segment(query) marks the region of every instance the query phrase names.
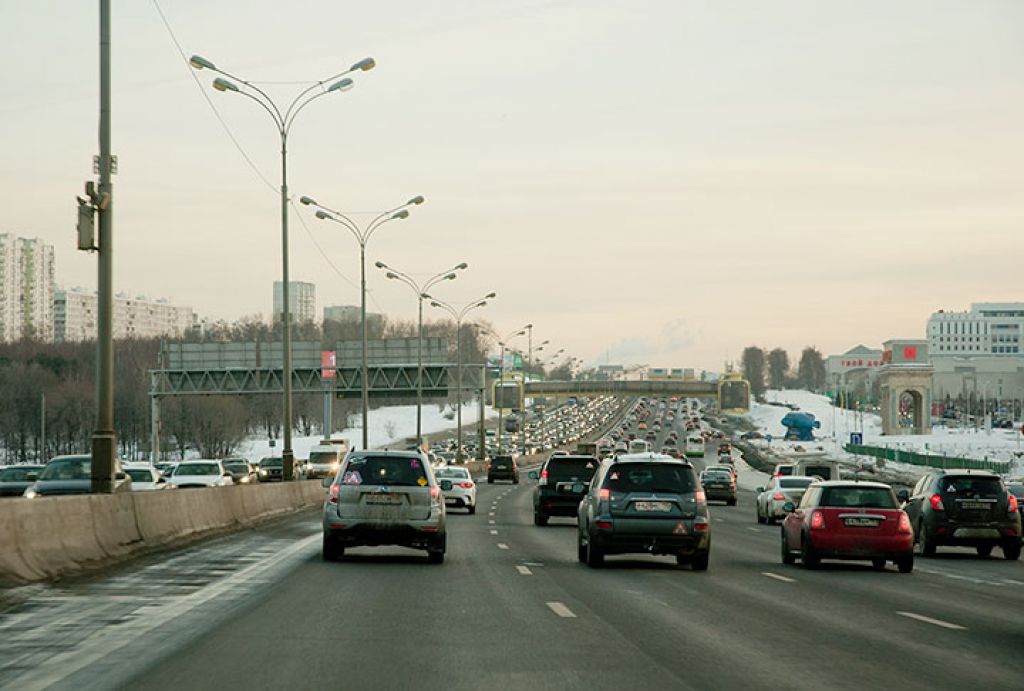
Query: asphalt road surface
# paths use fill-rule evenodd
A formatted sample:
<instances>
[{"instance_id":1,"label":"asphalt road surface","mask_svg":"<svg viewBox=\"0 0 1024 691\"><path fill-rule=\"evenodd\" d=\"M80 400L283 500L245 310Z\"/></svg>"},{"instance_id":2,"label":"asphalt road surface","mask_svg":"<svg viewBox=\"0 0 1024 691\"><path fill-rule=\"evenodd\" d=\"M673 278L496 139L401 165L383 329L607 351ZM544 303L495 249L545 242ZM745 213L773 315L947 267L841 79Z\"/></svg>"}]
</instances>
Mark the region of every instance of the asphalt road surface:
<instances>
[{"instance_id":1,"label":"asphalt road surface","mask_svg":"<svg viewBox=\"0 0 1024 691\"><path fill-rule=\"evenodd\" d=\"M546 528L532 525L532 481L517 485L480 485L478 514L450 511L447 560L443 565L428 565L424 553L388 548L351 549L342 563L325 563L319 556L319 515L308 514L68 583L10 591L0 603L0 688L258 689L740 689L1024 689L1019 653L1024 647L1024 565L956 550L918 561L913 574L873 570L869 564L829 562L813 571L779 563L779 528L756 524L752 492L742 490L738 507L713 504L711 566L706 574L676 566L672 557L613 556L597 571L577 562L575 520L554 518Z\"/></svg>"}]
</instances>

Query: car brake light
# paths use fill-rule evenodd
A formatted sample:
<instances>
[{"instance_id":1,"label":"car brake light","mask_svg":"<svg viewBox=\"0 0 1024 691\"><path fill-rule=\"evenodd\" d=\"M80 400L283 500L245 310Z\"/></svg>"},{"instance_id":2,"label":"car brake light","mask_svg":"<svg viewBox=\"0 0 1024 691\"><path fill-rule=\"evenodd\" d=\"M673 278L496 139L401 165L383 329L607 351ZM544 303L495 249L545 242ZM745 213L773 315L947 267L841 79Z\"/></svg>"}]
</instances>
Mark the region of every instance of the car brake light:
<instances>
[{"instance_id":1,"label":"car brake light","mask_svg":"<svg viewBox=\"0 0 1024 691\"><path fill-rule=\"evenodd\" d=\"M1009 495L1008 500L1008 507L1007 509L1008 513L1016 513L1018 510L1018 501L1015 495Z\"/></svg>"},{"instance_id":2,"label":"car brake light","mask_svg":"<svg viewBox=\"0 0 1024 691\"><path fill-rule=\"evenodd\" d=\"M773 500L778 501L784 501L786 497L785 496L784 494L780 492L776 492L773 496Z\"/></svg>"},{"instance_id":3,"label":"car brake light","mask_svg":"<svg viewBox=\"0 0 1024 691\"><path fill-rule=\"evenodd\" d=\"M707 532L709 528L709 524L708 519L702 516L696 516L694 523L694 528L695 532Z\"/></svg>"},{"instance_id":4,"label":"car brake light","mask_svg":"<svg viewBox=\"0 0 1024 691\"><path fill-rule=\"evenodd\" d=\"M696 503L702 503L706 502L706 496L704 491L700 490L694 492L695 498Z\"/></svg>"},{"instance_id":5,"label":"car brake light","mask_svg":"<svg viewBox=\"0 0 1024 691\"><path fill-rule=\"evenodd\" d=\"M330 487L329 498L329 504L338 504L339 499L340 485L336 484L332 484Z\"/></svg>"},{"instance_id":6,"label":"car brake light","mask_svg":"<svg viewBox=\"0 0 1024 691\"><path fill-rule=\"evenodd\" d=\"M909 517L905 512L901 512L899 517L898 532L903 533L911 533L912 529Z\"/></svg>"},{"instance_id":7,"label":"car brake light","mask_svg":"<svg viewBox=\"0 0 1024 691\"><path fill-rule=\"evenodd\" d=\"M436 486L432 486L430 489L430 495L432 499L437 500L441 497L441 491L440 487Z\"/></svg>"},{"instance_id":8,"label":"car brake light","mask_svg":"<svg viewBox=\"0 0 1024 691\"><path fill-rule=\"evenodd\" d=\"M538 484L542 485L546 485L548 480L548 471L545 467L541 472L539 479L539 483Z\"/></svg>"},{"instance_id":9,"label":"car brake light","mask_svg":"<svg viewBox=\"0 0 1024 691\"><path fill-rule=\"evenodd\" d=\"M596 522L596 527L600 529L610 530L613 526L611 521L607 520L600 520Z\"/></svg>"},{"instance_id":10,"label":"car brake light","mask_svg":"<svg viewBox=\"0 0 1024 691\"><path fill-rule=\"evenodd\" d=\"M492 464L490 463L488 463L487 468L489 470L493 469L492 468Z\"/></svg>"},{"instance_id":11,"label":"car brake light","mask_svg":"<svg viewBox=\"0 0 1024 691\"><path fill-rule=\"evenodd\" d=\"M824 515L821 511L817 511L817 510L812 513L811 518L811 522L810 527L813 529L824 529L825 527Z\"/></svg>"},{"instance_id":12,"label":"car brake light","mask_svg":"<svg viewBox=\"0 0 1024 691\"><path fill-rule=\"evenodd\" d=\"M459 487L468 489L473 487L473 483L471 482L462 482L458 483Z\"/></svg>"},{"instance_id":13,"label":"car brake light","mask_svg":"<svg viewBox=\"0 0 1024 691\"><path fill-rule=\"evenodd\" d=\"M932 509L936 511L944 511L944 505L941 496L938 494L933 494L929 499Z\"/></svg>"},{"instance_id":14,"label":"car brake light","mask_svg":"<svg viewBox=\"0 0 1024 691\"><path fill-rule=\"evenodd\" d=\"M599 500L606 501L610 500L611 496L611 490L608 488L602 488L599 493Z\"/></svg>"}]
</instances>

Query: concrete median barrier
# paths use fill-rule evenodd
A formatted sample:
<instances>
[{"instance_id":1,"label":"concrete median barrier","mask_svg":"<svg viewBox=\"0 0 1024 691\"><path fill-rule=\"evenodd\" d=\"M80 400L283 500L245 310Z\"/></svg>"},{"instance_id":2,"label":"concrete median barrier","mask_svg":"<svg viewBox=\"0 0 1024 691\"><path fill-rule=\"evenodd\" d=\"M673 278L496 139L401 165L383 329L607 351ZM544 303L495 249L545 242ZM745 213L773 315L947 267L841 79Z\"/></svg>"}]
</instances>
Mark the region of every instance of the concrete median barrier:
<instances>
[{"instance_id":1,"label":"concrete median barrier","mask_svg":"<svg viewBox=\"0 0 1024 691\"><path fill-rule=\"evenodd\" d=\"M0 502L0 584L11 585L56 578L114 562L147 551L184 543L207 535L239 528L273 517L320 505L326 492L319 482L303 481L289 483L261 484L219 488L204 488L110 495L82 495L15 499Z\"/></svg>"}]
</instances>

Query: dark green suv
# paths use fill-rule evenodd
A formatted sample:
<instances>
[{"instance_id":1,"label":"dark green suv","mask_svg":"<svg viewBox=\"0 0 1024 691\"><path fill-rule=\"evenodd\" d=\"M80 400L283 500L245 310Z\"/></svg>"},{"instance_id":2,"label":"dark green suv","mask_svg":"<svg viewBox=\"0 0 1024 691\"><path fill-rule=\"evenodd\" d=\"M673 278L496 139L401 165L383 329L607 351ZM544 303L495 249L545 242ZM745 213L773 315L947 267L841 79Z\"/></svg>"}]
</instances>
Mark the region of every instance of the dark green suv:
<instances>
[{"instance_id":1,"label":"dark green suv","mask_svg":"<svg viewBox=\"0 0 1024 691\"><path fill-rule=\"evenodd\" d=\"M980 556L988 556L994 547L1000 547L1006 560L1018 560L1021 552L1021 517L1017 500L1007 489L999 476L987 471L963 470L943 470L932 472L921 478L911 492L901 491L899 495L913 527L916 551L923 556L933 556L938 546L974 547Z\"/></svg>"},{"instance_id":2,"label":"dark green suv","mask_svg":"<svg viewBox=\"0 0 1024 691\"><path fill-rule=\"evenodd\" d=\"M534 491L534 524L540 526L547 525L550 516L576 517L580 503L589 488L591 480L600 463L596 457L588 455L551 455L541 468L539 475L531 470L530 477L539 481Z\"/></svg>"},{"instance_id":3,"label":"dark green suv","mask_svg":"<svg viewBox=\"0 0 1024 691\"><path fill-rule=\"evenodd\" d=\"M514 484L518 484L519 480L518 467L513 457L509 455L499 455L494 457L488 466L487 482L492 483L497 480L506 480L510 481Z\"/></svg>"}]
</instances>

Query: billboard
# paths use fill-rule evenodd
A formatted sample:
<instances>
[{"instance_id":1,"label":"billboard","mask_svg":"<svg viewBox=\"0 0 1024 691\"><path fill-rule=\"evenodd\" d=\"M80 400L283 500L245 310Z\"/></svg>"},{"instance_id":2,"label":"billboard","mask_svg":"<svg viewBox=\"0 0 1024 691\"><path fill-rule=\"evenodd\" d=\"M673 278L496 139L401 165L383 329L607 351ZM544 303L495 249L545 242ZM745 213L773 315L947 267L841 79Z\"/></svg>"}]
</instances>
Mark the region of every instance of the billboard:
<instances>
[{"instance_id":1,"label":"billboard","mask_svg":"<svg viewBox=\"0 0 1024 691\"><path fill-rule=\"evenodd\" d=\"M522 403L523 390L522 383L517 381L515 382L507 382L501 383L495 382L493 393L494 407L506 410L519 411Z\"/></svg>"},{"instance_id":2,"label":"billboard","mask_svg":"<svg viewBox=\"0 0 1024 691\"><path fill-rule=\"evenodd\" d=\"M506 371L521 371L523 368L523 358L521 354L517 353L510 353L504 355L504 364L502 364L500 355L487 355L487 365L489 369L496 370L503 369Z\"/></svg>"}]
</instances>

